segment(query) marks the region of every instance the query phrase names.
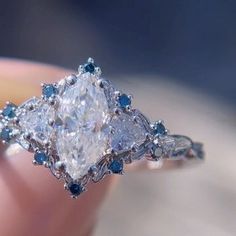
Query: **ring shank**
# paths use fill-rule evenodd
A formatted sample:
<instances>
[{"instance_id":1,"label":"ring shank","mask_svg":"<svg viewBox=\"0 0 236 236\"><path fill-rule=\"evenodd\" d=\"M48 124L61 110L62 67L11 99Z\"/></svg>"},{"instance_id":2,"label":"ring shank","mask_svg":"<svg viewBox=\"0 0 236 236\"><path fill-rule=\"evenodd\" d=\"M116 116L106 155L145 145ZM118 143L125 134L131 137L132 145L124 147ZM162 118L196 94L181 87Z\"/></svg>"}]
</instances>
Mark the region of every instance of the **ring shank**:
<instances>
[{"instance_id":1,"label":"ring shank","mask_svg":"<svg viewBox=\"0 0 236 236\"><path fill-rule=\"evenodd\" d=\"M147 171L145 170L152 171L161 171L190 167L196 164L202 163L204 159L204 154L203 150L202 145L201 143L193 143L191 149L185 155L177 157L170 156L163 158L158 161L151 161L146 158L143 158L138 161L134 162L130 165L127 165L127 171L135 172L138 171ZM8 146L0 144L0 155L4 154L4 156L10 156L15 155L20 152L24 150L21 146L17 144L13 144Z\"/></svg>"},{"instance_id":2,"label":"ring shank","mask_svg":"<svg viewBox=\"0 0 236 236\"><path fill-rule=\"evenodd\" d=\"M127 170L130 171L146 171L144 170L153 171L163 171L189 167L202 163L204 159L203 145L200 143L193 143L191 148L185 155L177 157L171 156L166 157L161 159L157 161L151 161L144 158L143 159L136 162L131 165L128 165Z\"/></svg>"}]
</instances>

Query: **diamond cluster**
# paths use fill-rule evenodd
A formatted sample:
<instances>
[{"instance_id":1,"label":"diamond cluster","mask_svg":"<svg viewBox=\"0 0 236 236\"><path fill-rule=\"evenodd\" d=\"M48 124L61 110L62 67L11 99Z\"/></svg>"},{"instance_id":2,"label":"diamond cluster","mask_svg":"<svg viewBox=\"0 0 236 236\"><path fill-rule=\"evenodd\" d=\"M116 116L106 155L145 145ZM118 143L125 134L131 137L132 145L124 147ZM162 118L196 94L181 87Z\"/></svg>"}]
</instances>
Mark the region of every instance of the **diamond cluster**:
<instances>
[{"instance_id":1,"label":"diamond cluster","mask_svg":"<svg viewBox=\"0 0 236 236\"><path fill-rule=\"evenodd\" d=\"M149 160L157 161L165 157L185 155L191 149L192 141L183 136L170 136L162 121L151 124L143 114L131 107L132 100L130 96L115 89L111 82L102 78L100 68L95 65L91 57L86 64L79 67L78 75L72 74L56 83L43 85L41 98L32 98L18 107L10 103L1 111L0 122L0 139L5 143L17 143L27 150L35 153L33 164L43 165L51 170L54 175L65 180L65 187L74 198L84 191L87 184L90 180L97 182L109 174L122 174L125 163L130 163L141 158L145 155Z\"/></svg>"}]
</instances>

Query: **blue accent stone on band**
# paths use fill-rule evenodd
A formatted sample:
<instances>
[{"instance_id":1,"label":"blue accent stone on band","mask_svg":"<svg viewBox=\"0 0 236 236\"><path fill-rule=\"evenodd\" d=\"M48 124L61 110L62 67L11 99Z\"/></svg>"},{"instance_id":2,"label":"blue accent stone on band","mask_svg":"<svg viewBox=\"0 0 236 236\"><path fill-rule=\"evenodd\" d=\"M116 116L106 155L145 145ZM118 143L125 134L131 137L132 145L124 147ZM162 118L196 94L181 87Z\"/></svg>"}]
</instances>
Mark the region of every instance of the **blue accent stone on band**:
<instances>
[{"instance_id":1,"label":"blue accent stone on band","mask_svg":"<svg viewBox=\"0 0 236 236\"><path fill-rule=\"evenodd\" d=\"M84 65L84 68L85 72L94 73L95 71L95 67L96 67L94 63L88 63Z\"/></svg>"},{"instance_id":2,"label":"blue accent stone on band","mask_svg":"<svg viewBox=\"0 0 236 236\"><path fill-rule=\"evenodd\" d=\"M35 152L34 158L37 163L37 164L42 165L49 160L49 157L43 152L37 152L36 154Z\"/></svg>"},{"instance_id":3,"label":"blue accent stone on band","mask_svg":"<svg viewBox=\"0 0 236 236\"><path fill-rule=\"evenodd\" d=\"M123 170L123 161L119 160L114 160L109 164L108 169L112 171L112 173L116 174L120 174Z\"/></svg>"},{"instance_id":4,"label":"blue accent stone on band","mask_svg":"<svg viewBox=\"0 0 236 236\"><path fill-rule=\"evenodd\" d=\"M70 183L68 186L68 187L70 191L73 196L79 196L83 191L83 189L81 185L76 183Z\"/></svg>"},{"instance_id":5,"label":"blue accent stone on band","mask_svg":"<svg viewBox=\"0 0 236 236\"><path fill-rule=\"evenodd\" d=\"M2 114L3 116L9 118L14 118L16 115L15 111L16 107L14 104L9 104L3 109Z\"/></svg>"},{"instance_id":6,"label":"blue accent stone on band","mask_svg":"<svg viewBox=\"0 0 236 236\"><path fill-rule=\"evenodd\" d=\"M126 107L131 105L131 99L127 96L129 95L123 94L119 96L118 101L121 108L126 108Z\"/></svg>"},{"instance_id":7,"label":"blue accent stone on band","mask_svg":"<svg viewBox=\"0 0 236 236\"><path fill-rule=\"evenodd\" d=\"M165 126L161 123L159 123L155 126L154 130L154 134L157 135L165 135L166 134L166 130Z\"/></svg>"},{"instance_id":8,"label":"blue accent stone on band","mask_svg":"<svg viewBox=\"0 0 236 236\"><path fill-rule=\"evenodd\" d=\"M3 128L0 134L0 138L4 141L6 142L10 142L11 138L11 135L12 129L7 128Z\"/></svg>"},{"instance_id":9,"label":"blue accent stone on band","mask_svg":"<svg viewBox=\"0 0 236 236\"><path fill-rule=\"evenodd\" d=\"M48 99L51 97L56 95L58 91L57 90L57 89L54 85L50 84L43 86L43 90L42 92L44 96Z\"/></svg>"}]
</instances>

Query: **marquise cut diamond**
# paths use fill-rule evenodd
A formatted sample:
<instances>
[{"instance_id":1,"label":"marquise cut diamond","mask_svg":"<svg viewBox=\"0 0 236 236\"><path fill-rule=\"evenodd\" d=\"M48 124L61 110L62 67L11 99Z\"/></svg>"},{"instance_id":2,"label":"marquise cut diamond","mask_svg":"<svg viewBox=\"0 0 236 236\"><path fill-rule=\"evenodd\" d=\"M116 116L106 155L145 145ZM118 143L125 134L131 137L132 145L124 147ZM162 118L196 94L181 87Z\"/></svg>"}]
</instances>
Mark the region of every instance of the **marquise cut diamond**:
<instances>
[{"instance_id":1,"label":"marquise cut diamond","mask_svg":"<svg viewBox=\"0 0 236 236\"><path fill-rule=\"evenodd\" d=\"M88 76L84 76L79 77L75 85L67 89L61 96L57 113L58 117L55 119L60 121L56 128L57 129L56 134L57 138L56 145L58 154L61 161L65 164L66 170L70 176L74 179L80 178L86 174L92 165L94 165L103 155L107 148L108 142L108 137L103 130L107 126L109 119L109 115L108 104L103 89L96 84L96 77L92 75Z\"/></svg>"}]
</instances>

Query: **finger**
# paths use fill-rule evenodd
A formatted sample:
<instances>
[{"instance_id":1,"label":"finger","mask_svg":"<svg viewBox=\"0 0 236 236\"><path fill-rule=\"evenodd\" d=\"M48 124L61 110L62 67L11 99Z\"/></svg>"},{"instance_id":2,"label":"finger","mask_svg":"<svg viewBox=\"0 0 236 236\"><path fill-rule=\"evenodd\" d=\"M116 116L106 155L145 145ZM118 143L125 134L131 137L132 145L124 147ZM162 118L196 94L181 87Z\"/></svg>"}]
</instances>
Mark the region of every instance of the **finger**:
<instances>
[{"instance_id":1,"label":"finger","mask_svg":"<svg viewBox=\"0 0 236 236\"><path fill-rule=\"evenodd\" d=\"M26 152L22 152L16 155L7 157L2 156L0 160L0 187L1 191L0 212L0 235L18 236L25 235L73 235L85 235L92 228L96 218L96 213L106 194L112 179L107 178L99 184L89 186L89 191L85 193L77 200L72 200L64 190L61 182L52 177L48 170L44 168L34 167L31 163L32 155ZM0 60L0 89L1 103L8 98L18 104L31 96L40 94L40 81L51 82L64 77L69 71L53 67L31 63L21 62L23 61Z\"/></svg>"}]
</instances>

